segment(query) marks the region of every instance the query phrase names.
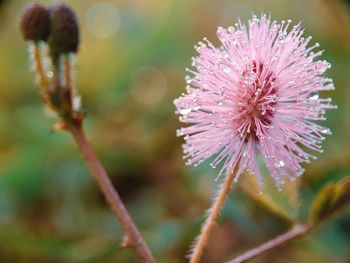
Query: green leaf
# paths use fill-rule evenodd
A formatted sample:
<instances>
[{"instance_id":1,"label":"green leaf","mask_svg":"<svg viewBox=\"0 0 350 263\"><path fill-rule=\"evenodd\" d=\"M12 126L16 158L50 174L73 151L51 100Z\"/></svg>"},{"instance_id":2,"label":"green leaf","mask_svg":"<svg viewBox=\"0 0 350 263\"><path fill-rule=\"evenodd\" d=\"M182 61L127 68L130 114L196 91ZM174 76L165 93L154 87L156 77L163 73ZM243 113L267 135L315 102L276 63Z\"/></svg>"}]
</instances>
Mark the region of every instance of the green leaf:
<instances>
[{"instance_id":1,"label":"green leaf","mask_svg":"<svg viewBox=\"0 0 350 263\"><path fill-rule=\"evenodd\" d=\"M264 174L264 182L261 194L259 190L256 176L251 176L247 174L242 176L240 183L240 185L247 194L260 203L266 208L278 216L288 221L294 221L297 219L300 205L299 197L300 181L299 179L292 181L286 181L283 186L281 191L279 191L275 184L273 179L268 174Z\"/></svg>"},{"instance_id":2,"label":"green leaf","mask_svg":"<svg viewBox=\"0 0 350 263\"><path fill-rule=\"evenodd\" d=\"M334 215L338 212L350 205L350 176L347 176L338 182L334 183L329 183L324 186L319 192L316 196L311 206L310 211L310 219L312 223L318 223L325 220Z\"/></svg>"}]
</instances>

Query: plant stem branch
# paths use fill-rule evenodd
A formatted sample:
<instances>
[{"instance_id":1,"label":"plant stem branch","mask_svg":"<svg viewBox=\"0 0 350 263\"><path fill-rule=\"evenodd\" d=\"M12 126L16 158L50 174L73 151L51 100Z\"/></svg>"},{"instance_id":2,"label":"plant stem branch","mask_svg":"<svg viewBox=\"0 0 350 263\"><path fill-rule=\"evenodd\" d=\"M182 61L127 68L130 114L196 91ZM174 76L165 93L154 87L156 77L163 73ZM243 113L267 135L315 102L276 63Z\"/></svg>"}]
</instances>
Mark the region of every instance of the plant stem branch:
<instances>
[{"instance_id":1,"label":"plant stem branch","mask_svg":"<svg viewBox=\"0 0 350 263\"><path fill-rule=\"evenodd\" d=\"M70 124L69 130L73 136L75 141L91 172L95 178L110 206L114 214L120 223L125 236L123 244L123 247L129 247L135 249L137 253L142 260L142 262L149 263L155 263L156 261L130 216L127 211L120 197L114 187L104 168L96 156L87 138L81 125L75 124Z\"/></svg>"},{"instance_id":2,"label":"plant stem branch","mask_svg":"<svg viewBox=\"0 0 350 263\"><path fill-rule=\"evenodd\" d=\"M212 206L209 211L211 211L205 222L202 228L201 233L195 245L193 252L191 256L190 263L196 263L200 262L201 257L207 244L209 237L210 236L218 218L223 205L227 196L230 191L235 175L235 168L231 173L227 175L224 182L219 190L218 194L214 200Z\"/></svg>"},{"instance_id":3,"label":"plant stem branch","mask_svg":"<svg viewBox=\"0 0 350 263\"><path fill-rule=\"evenodd\" d=\"M312 227L311 225L307 225L295 224L289 231L261 245L246 252L232 260L227 262L228 263L240 263L245 262L256 257L261 254L279 246L280 246L293 239L297 237L302 236L309 232L310 231Z\"/></svg>"},{"instance_id":4,"label":"plant stem branch","mask_svg":"<svg viewBox=\"0 0 350 263\"><path fill-rule=\"evenodd\" d=\"M43 66L41 58L41 53L39 43L33 43L32 47L33 49L33 58L34 68L36 75L38 83L41 86L47 91L48 89L48 83L45 72Z\"/></svg>"},{"instance_id":5,"label":"plant stem branch","mask_svg":"<svg viewBox=\"0 0 350 263\"><path fill-rule=\"evenodd\" d=\"M68 90L72 90L73 88L73 84L72 73L73 69L72 68L72 64L70 61L69 55L66 55L62 57L63 63L64 73L64 82L63 86Z\"/></svg>"}]
</instances>

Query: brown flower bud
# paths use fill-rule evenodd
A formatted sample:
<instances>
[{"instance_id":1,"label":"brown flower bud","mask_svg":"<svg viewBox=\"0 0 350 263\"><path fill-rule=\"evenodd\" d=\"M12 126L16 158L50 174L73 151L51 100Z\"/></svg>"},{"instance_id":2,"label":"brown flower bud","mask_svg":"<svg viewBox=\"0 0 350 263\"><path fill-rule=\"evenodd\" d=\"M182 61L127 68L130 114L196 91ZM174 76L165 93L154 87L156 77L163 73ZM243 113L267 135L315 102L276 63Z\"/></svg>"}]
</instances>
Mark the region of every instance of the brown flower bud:
<instances>
[{"instance_id":1,"label":"brown flower bud","mask_svg":"<svg viewBox=\"0 0 350 263\"><path fill-rule=\"evenodd\" d=\"M39 41L41 40L46 41L50 34L50 13L48 9L36 3L31 3L24 12L21 19L20 23L20 27L23 36L25 40Z\"/></svg>"},{"instance_id":2,"label":"brown flower bud","mask_svg":"<svg viewBox=\"0 0 350 263\"><path fill-rule=\"evenodd\" d=\"M51 23L51 37L49 41L50 48L52 53L56 55L73 52L74 53L78 52L79 40L79 27L75 13L70 7L64 4L58 4L50 7Z\"/></svg>"}]
</instances>

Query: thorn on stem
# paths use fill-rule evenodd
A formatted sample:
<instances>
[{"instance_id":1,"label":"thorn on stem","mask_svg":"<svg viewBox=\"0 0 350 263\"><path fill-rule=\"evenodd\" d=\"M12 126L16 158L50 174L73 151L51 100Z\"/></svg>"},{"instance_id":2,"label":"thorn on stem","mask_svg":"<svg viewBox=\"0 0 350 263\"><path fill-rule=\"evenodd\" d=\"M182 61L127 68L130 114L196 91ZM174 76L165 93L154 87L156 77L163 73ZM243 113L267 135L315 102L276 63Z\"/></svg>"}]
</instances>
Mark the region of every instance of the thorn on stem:
<instances>
[{"instance_id":1,"label":"thorn on stem","mask_svg":"<svg viewBox=\"0 0 350 263\"><path fill-rule=\"evenodd\" d=\"M125 235L122 242L121 241L120 248L124 249L126 248L130 248L134 247L129 236L127 235Z\"/></svg>"},{"instance_id":2,"label":"thorn on stem","mask_svg":"<svg viewBox=\"0 0 350 263\"><path fill-rule=\"evenodd\" d=\"M59 131L66 130L68 127L67 123L65 121L61 121L57 123L52 127L51 132L52 133Z\"/></svg>"}]
</instances>

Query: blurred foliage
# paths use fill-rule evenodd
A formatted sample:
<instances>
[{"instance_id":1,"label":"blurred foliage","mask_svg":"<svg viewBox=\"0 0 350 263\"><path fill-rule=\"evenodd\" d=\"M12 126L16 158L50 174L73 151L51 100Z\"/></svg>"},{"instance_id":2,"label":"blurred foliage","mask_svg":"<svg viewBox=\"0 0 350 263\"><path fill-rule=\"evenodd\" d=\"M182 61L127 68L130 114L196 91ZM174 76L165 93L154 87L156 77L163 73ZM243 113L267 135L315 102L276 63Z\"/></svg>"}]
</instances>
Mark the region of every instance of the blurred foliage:
<instances>
[{"instance_id":1,"label":"blurred foliage","mask_svg":"<svg viewBox=\"0 0 350 263\"><path fill-rule=\"evenodd\" d=\"M340 181L336 183L328 183L320 190L312 204L310 214L310 218L312 223L318 223L328 218L334 216L338 212L344 209L350 205L350 177L345 177Z\"/></svg>"},{"instance_id":2,"label":"blurred foliage","mask_svg":"<svg viewBox=\"0 0 350 263\"><path fill-rule=\"evenodd\" d=\"M289 181L284 184L281 190L278 190L273 179L266 173L264 175L264 184L263 188L260 193L257 182L256 177L247 175L242 178L241 185L245 192L253 198L262 204L268 209L272 212L284 219L291 222L298 220L298 215L300 204L299 196L300 182L301 180L299 179L293 182Z\"/></svg>"},{"instance_id":3,"label":"blurred foliage","mask_svg":"<svg viewBox=\"0 0 350 263\"><path fill-rule=\"evenodd\" d=\"M208 206L216 184L214 180L217 171L204 164L199 167L185 167L182 158L181 139L175 137L175 130L180 127L174 112L173 99L184 91L184 69L190 65L194 44L205 36L217 44L215 33L217 26L229 26L240 16L244 21L254 12L258 14L263 11L272 14L274 20L291 19L296 23L301 20L306 29L306 35L312 35L326 51L323 57L333 65L328 75L334 79L336 91L324 92L323 96L332 96L340 109L328 112L326 124L334 133L324 142L324 153L317 155L318 159L305 166L306 171L301 180L280 192L271 187L267 177L263 196L256 193L253 178L245 177L233 191L223 210L220 222L214 233L203 261L207 263L222 262L286 230L290 225L279 217L307 220L311 204L319 191L328 183L338 190L339 183L333 183L350 174L350 90L349 83L350 61L350 6L347 1L325 0L294 1L280 0L261 1L247 0L104 0L67 1L78 13L82 30L82 46L77 58L77 86L83 98L84 110L88 113L87 130L94 146L137 224L161 263L184 263L188 247L199 230L203 212ZM45 116L29 66L26 43L21 39L18 27L19 17L28 0L1 1L0 48L1 52L0 73L0 262L39 263L103 262L134 263L139 261L132 251L118 249L122 234L96 185L85 166L68 134L60 133L50 135L49 129L56 120ZM316 229L305 238L256 258L251 262L306 263L350 262L350 211L346 210L339 216ZM41 0L42 4L51 4L51 0Z\"/></svg>"}]
</instances>

